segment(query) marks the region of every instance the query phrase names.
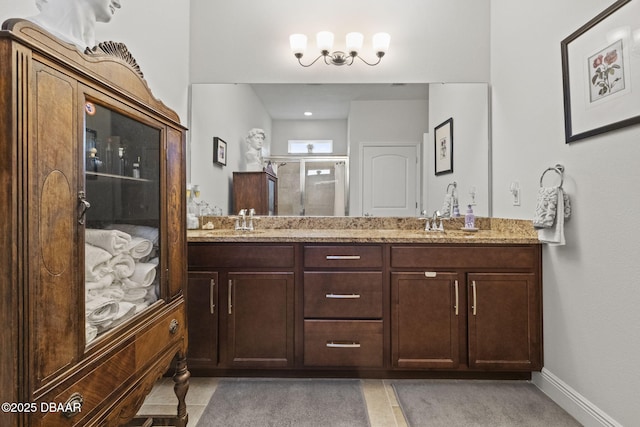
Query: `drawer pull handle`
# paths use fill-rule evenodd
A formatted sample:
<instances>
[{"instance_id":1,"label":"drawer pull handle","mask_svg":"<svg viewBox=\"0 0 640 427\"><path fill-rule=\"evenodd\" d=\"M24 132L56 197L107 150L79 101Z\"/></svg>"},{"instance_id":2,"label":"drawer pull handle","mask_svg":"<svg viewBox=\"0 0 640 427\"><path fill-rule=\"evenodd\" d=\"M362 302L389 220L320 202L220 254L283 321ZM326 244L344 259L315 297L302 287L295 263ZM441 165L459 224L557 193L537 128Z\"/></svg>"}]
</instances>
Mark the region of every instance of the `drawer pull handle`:
<instances>
[{"instance_id":1,"label":"drawer pull handle","mask_svg":"<svg viewBox=\"0 0 640 427\"><path fill-rule=\"evenodd\" d=\"M215 314L215 301L214 297L215 293L215 280L211 278L210 283L210 302L209 300L210 306L210 314Z\"/></svg>"},{"instance_id":2,"label":"drawer pull handle","mask_svg":"<svg viewBox=\"0 0 640 427\"><path fill-rule=\"evenodd\" d=\"M472 313L475 317L477 314L477 301L476 286L476 282L474 281L472 281L472 292L473 298Z\"/></svg>"},{"instance_id":3,"label":"drawer pull handle","mask_svg":"<svg viewBox=\"0 0 640 427\"><path fill-rule=\"evenodd\" d=\"M362 258L358 255L327 255L325 260L359 260Z\"/></svg>"},{"instance_id":4,"label":"drawer pull handle","mask_svg":"<svg viewBox=\"0 0 640 427\"><path fill-rule=\"evenodd\" d=\"M172 319L169 326L169 331L171 334L175 334L177 332L179 324L177 320L176 319Z\"/></svg>"},{"instance_id":5,"label":"drawer pull handle","mask_svg":"<svg viewBox=\"0 0 640 427\"><path fill-rule=\"evenodd\" d=\"M437 277L437 272L436 272L426 271L428 272L424 272L425 277L429 278L433 278Z\"/></svg>"},{"instance_id":6,"label":"drawer pull handle","mask_svg":"<svg viewBox=\"0 0 640 427\"><path fill-rule=\"evenodd\" d=\"M326 347L331 348L359 348L361 347L360 343L352 341L353 342L343 342L331 341L326 343Z\"/></svg>"},{"instance_id":7,"label":"drawer pull handle","mask_svg":"<svg viewBox=\"0 0 640 427\"><path fill-rule=\"evenodd\" d=\"M454 305L455 311L455 315L458 316L459 314L459 295L458 280L455 280L454 284L455 290L455 307Z\"/></svg>"},{"instance_id":8,"label":"drawer pull handle","mask_svg":"<svg viewBox=\"0 0 640 427\"><path fill-rule=\"evenodd\" d=\"M329 293L324 296L328 299L359 299L361 296L358 294L337 294Z\"/></svg>"},{"instance_id":9,"label":"drawer pull handle","mask_svg":"<svg viewBox=\"0 0 640 427\"><path fill-rule=\"evenodd\" d=\"M79 393L75 391L69 398L64 405L65 410L62 412L63 416L69 419L77 415L81 412L81 409L84 401L83 396Z\"/></svg>"}]
</instances>

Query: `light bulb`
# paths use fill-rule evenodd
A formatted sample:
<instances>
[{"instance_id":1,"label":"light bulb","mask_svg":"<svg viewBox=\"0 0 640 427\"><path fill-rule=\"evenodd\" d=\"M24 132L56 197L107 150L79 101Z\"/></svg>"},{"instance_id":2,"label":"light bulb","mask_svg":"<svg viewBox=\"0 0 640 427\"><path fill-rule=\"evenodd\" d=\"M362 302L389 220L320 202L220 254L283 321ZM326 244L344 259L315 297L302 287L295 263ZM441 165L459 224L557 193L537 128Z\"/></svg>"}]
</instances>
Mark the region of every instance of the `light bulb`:
<instances>
[{"instance_id":1,"label":"light bulb","mask_svg":"<svg viewBox=\"0 0 640 427\"><path fill-rule=\"evenodd\" d=\"M303 34L292 34L290 37L290 45L291 49L294 54L304 54L307 46L307 36Z\"/></svg>"},{"instance_id":2,"label":"light bulb","mask_svg":"<svg viewBox=\"0 0 640 427\"><path fill-rule=\"evenodd\" d=\"M331 51L333 45L334 39L334 34L328 31L322 31L317 33L316 37L318 49L322 51Z\"/></svg>"}]
</instances>

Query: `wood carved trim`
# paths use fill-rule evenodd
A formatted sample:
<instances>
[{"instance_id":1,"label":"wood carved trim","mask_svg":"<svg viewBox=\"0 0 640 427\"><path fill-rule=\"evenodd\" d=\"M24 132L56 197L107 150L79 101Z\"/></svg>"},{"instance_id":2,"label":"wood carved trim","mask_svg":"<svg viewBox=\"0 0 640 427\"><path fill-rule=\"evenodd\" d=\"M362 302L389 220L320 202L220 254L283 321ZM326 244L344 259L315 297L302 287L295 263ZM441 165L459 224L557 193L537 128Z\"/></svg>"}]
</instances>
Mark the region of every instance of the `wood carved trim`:
<instances>
[{"instance_id":1,"label":"wood carved trim","mask_svg":"<svg viewBox=\"0 0 640 427\"><path fill-rule=\"evenodd\" d=\"M96 46L92 48L87 48L84 53L90 56L105 56L103 55L112 56L120 59L127 63L141 78L145 78L137 62L124 43L109 41L101 42Z\"/></svg>"}]
</instances>

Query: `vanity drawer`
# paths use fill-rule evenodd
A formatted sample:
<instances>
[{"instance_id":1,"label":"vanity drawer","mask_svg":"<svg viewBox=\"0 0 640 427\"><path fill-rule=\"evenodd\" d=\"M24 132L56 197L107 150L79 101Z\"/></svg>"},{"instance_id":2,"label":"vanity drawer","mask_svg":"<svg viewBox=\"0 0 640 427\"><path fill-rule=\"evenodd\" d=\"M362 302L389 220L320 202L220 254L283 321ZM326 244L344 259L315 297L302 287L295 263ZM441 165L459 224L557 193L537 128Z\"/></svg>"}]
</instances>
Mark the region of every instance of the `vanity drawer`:
<instances>
[{"instance_id":1,"label":"vanity drawer","mask_svg":"<svg viewBox=\"0 0 640 427\"><path fill-rule=\"evenodd\" d=\"M383 328L382 321L346 320L304 320L304 366L352 367L383 367Z\"/></svg>"},{"instance_id":2,"label":"vanity drawer","mask_svg":"<svg viewBox=\"0 0 640 427\"><path fill-rule=\"evenodd\" d=\"M229 244L189 243L188 248L188 265L189 269L208 268L294 268L294 249L293 245L277 245L241 244L235 243Z\"/></svg>"},{"instance_id":3,"label":"vanity drawer","mask_svg":"<svg viewBox=\"0 0 640 427\"><path fill-rule=\"evenodd\" d=\"M304 317L309 318L338 318L342 319L363 318L382 318L382 272L304 272Z\"/></svg>"},{"instance_id":4,"label":"vanity drawer","mask_svg":"<svg viewBox=\"0 0 640 427\"><path fill-rule=\"evenodd\" d=\"M523 269L530 270L537 267L539 260L539 248L532 246L461 246L457 247L451 246L395 246L391 248L391 268L463 268L467 270L492 268L505 269Z\"/></svg>"},{"instance_id":5,"label":"vanity drawer","mask_svg":"<svg viewBox=\"0 0 640 427\"><path fill-rule=\"evenodd\" d=\"M370 246L338 245L333 246L304 246L304 268L382 268L382 247L375 245Z\"/></svg>"}]
</instances>

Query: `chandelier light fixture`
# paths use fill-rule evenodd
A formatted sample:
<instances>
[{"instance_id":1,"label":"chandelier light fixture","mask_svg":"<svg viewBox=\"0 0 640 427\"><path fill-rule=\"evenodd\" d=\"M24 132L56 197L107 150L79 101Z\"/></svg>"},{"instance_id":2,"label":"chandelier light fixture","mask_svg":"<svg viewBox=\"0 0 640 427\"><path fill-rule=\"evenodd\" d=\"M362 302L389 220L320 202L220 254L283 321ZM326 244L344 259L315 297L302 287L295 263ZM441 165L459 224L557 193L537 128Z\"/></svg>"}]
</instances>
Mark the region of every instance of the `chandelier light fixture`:
<instances>
[{"instance_id":1,"label":"chandelier light fixture","mask_svg":"<svg viewBox=\"0 0 640 427\"><path fill-rule=\"evenodd\" d=\"M373 44L373 48L378 58L376 62L369 62L358 55L362 48L364 37L361 33L355 32L348 33L346 36L346 53L342 51L332 51L333 47L334 37L333 33L326 31L320 31L316 36L317 46L321 54L310 63L305 65L301 60L307 47L307 36L304 34L291 34L290 41L291 50L301 66L305 67L309 67L323 57L326 65L352 65L356 57L369 66L374 66L380 63L381 59L387 51L390 43L390 35L387 33L378 33L374 34L372 40Z\"/></svg>"}]
</instances>

